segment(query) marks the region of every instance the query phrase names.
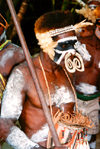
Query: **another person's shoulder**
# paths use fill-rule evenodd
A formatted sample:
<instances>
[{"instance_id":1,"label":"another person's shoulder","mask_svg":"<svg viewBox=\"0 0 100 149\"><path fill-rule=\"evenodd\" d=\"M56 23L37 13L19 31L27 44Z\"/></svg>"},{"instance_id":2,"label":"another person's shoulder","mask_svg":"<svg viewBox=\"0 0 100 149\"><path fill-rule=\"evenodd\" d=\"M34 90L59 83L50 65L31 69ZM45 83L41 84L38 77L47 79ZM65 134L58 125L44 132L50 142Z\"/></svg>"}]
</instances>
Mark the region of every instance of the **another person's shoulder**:
<instances>
[{"instance_id":1,"label":"another person's shoulder","mask_svg":"<svg viewBox=\"0 0 100 149\"><path fill-rule=\"evenodd\" d=\"M15 44L11 42L12 43L10 43L5 47L5 51L7 49L8 50L19 51L19 50L23 52L23 50L20 46Z\"/></svg>"}]
</instances>

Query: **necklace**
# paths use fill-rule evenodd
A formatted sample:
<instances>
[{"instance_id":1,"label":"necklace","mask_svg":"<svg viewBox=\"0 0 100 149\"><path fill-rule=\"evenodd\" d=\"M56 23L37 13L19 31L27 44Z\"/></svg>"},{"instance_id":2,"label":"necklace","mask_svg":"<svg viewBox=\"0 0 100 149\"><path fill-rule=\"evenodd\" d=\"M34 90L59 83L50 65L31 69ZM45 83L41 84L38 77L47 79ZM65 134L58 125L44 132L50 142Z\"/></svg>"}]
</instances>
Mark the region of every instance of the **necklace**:
<instances>
[{"instance_id":1,"label":"necklace","mask_svg":"<svg viewBox=\"0 0 100 149\"><path fill-rule=\"evenodd\" d=\"M67 144L68 146L66 147L70 148L70 147L74 148L75 144L77 145L76 143L78 136L79 132L80 134L83 133L84 135L83 130L84 130L83 127L84 125L84 129L87 124L86 123L86 119L84 120L85 117L78 113L78 115L77 114L75 119L75 116L69 115L65 116L65 122L66 120L69 124L69 121L71 122L70 124L72 123L71 127L69 126L71 125L64 125L63 124L62 129L61 126L59 123L59 119L61 123L64 124L64 114L62 118L63 121L61 121L61 115L62 113L58 111L57 112L54 116L54 118L52 112L51 98L50 91L48 83L44 69L40 58L39 56L39 61L43 74L45 81L48 91L50 106L52 118L56 129L57 133L59 137L59 139L62 145L63 137L60 138L60 137L62 133L63 130L63 134L67 133L65 131L65 130L67 131L68 130L67 134L68 133L69 134L70 133L73 137L72 136L71 140L69 139ZM69 77L68 72L67 74L66 70L64 70L66 77L67 75L68 80L71 85L72 89L73 90L76 102L76 115L78 111L77 101L77 97L73 86ZM48 135L47 144L47 148L51 148L52 144L52 137L50 131L49 131ZM92 124L91 123L87 118L88 124ZM81 124L85 124L81 127L80 123L81 125L80 121L83 123ZM77 125L72 125L75 123L77 122ZM75 126L76 126L79 125L79 127L75 127ZM59 128L62 130L59 131ZM65 139L66 139L66 135L65 134ZM86 139L86 143L88 143L87 141ZM78 118L76 117L78 116ZM56 127L57 125L57 129ZM73 126L74 126L73 128L72 126ZM83 143L85 143L84 141ZM73 135L72 134L73 132Z\"/></svg>"},{"instance_id":2,"label":"necklace","mask_svg":"<svg viewBox=\"0 0 100 149\"><path fill-rule=\"evenodd\" d=\"M50 107L51 115L53 115L52 112L52 107L51 98L50 91L48 83L44 69L40 58L39 56L39 61L43 74L47 88L48 92L49 100Z\"/></svg>"},{"instance_id":3,"label":"necklace","mask_svg":"<svg viewBox=\"0 0 100 149\"><path fill-rule=\"evenodd\" d=\"M52 115L52 107L51 98L50 91L47 79L43 66L43 65L39 56L39 61L43 74L47 88L48 92L49 100L51 112ZM74 96L75 100L76 112L78 111L77 97L74 87L72 84L71 80L66 70L64 69L63 69L65 73L65 75L66 75L69 82L73 91Z\"/></svg>"},{"instance_id":4,"label":"necklace","mask_svg":"<svg viewBox=\"0 0 100 149\"><path fill-rule=\"evenodd\" d=\"M6 46L4 45L8 45L8 43L11 43L11 40L6 40L0 47L0 51L4 49L3 48Z\"/></svg>"}]
</instances>

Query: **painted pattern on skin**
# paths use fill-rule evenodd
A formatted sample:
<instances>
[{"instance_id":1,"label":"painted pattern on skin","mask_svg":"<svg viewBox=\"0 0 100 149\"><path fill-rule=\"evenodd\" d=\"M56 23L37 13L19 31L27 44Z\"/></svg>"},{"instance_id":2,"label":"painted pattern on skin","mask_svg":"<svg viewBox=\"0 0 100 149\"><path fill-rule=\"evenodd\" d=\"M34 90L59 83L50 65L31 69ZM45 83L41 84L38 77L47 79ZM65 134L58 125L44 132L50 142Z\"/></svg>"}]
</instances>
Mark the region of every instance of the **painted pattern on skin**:
<instances>
[{"instance_id":1,"label":"painted pattern on skin","mask_svg":"<svg viewBox=\"0 0 100 149\"><path fill-rule=\"evenodd\" d=\"M22 72L18 69L14 70L9 79L7 84L2 103L1 116L1 118L11 118L18 119L22 111L21 91L25 85L25 80L24 80ZM22 149L22 148L26 149L30 149L36 145L36 143L44 141L47 137L49 129L47 124L46 124L42 126L40 130L39 130L35 133L32 135L31 139L27 138L27 137L19 128L15 127L15 126L11 128L11 131L7 138L7 142L11 145L17 149ZM73 99L74 99L73 96L70 95L70 90L68 93L66 88L63 86L62 85L59 89L56 85L55 88L55 93L53 94L51 94L52 101L52 105L54 103L56 103L58 107L59 106L63 103L74 102ZM69 97L70 100L66 100L66 96ZM13 99L11 103L10 100L12 99ZM42 138L41 136L40 134L42 134ZM14 94L12 93L14 92ZM9 103L10 101L10 105ZM13 92L12 91L13 89ZM39 139L36 139L37 138Z\"/></svg>"},{"instance_id":2,"label":"painted pattern on skin","mask_svg":"<svg viewBox=\"0 0 100 149\"><path fill-rule=\"evenodd\" d=\"M7 62L7 60L14 57L14 53L18 50L15 49L18 48L19 48L19 47L13 44L14 45L14 49L13 46L10 50L9 46L7 50L3 55L0 56L0 66L4 67ZM23 51L23 50L18 49L20 54L22 54L20 55L24 54ZM19 59L20 57L20 56L19 54ZM15 48L15 47L16 47L16 48Z\"/></svg>"},{"instance_id":3,"label":"painted pattern on skin","mask_svg":"<svg viewBox=\"0 0 100 149\"><path fill-rule=\"evenodd\" d=\"M8 59L14 56L14 51L12 50L8 50L10 51L5 51L7 52L3 54L0 58L0 66L3 66L4 67L6 63L7 59Z\"/></svg>"},{"instance_id":4,"label":"painted pattern on skin","mask_svg":"<svg viewBox=\"0 0 100 149\"><path fill-rule=\"evenodd\" d=\"M7 81L10 83L8 83L4 92L4 97L2 101L1 116L3 118L13 118L18 119L22 111L22 101L20 100L22 95L21 94L20 90L22 89L24 85L24 81L22 73L20 70L16 69L16 71L12 73L12 74L9 80ZM13 94L14 91L14 96ZM13 99L12 101L10 100ZM13 89L13 93L12 91Z\"/></svg>"},{"instance_id":5,"label":"painted pattern on skin","mask_svg":"<svg viewBox=\"0 0 100 149\"><path fill-rule=\"evenodd\" d=\"M91 56L88 51L87 52L86 45L85 44L81 44L78 40L75 44L75 46L74 46L76 50L80 53L84 60L90 61L91 60Z\"/></svg>"},{"instance_id":6,"label":"painted pattern on skin","mask_svg":"<svg viewBox=\"0 0 100 149\"><path fill-rule=\"evenodd\" d=\"M35 133L32 135L31 140L36 143L37 143L41 142L46 141L48 135L49 129L48 124L46 124L42 126L40 130L39 130Z\"/></svg>"},{"instance_id":7,"label":"painted pattern on skin","mask_svg":"<svg viewBox=\"0 0 100 149\"><path fill-rule=\"evenodd\" d=\"M6 118L14 118L18 119L22 111L22 105L21 96L22 96L20 91L21 91L23 87L25 82L21 71L17 69L15 72L13 72L9 80L8 79L8 83L4 92L4 96L3 98L2 105L1 113L1 117ZM56 106L60 107L61 104L64 103L74 102L74 98L75 97L71 96L70 91L68 91L68 88L63 87L65 86L61 86L59 89L56 85L55 89L55 93L53 94L51 94L52 104L56 103ZM13 99L11 103L10 100L12 99ZM48 99L48 98L49 97L45 98ZM6 110L2 110L2 109L4 109ZM14 96L13 94L14 91ZM8 103L10 102L11 104ZM13 89L13 93L12 91ZM67 100L66 98L67 96Z\"/></svg>"},{"instance_id":8,"label":"painted pattern on skin","mask_svg":"<svg viewBox=\"0 0 100 149\"><path fill-rule=\"evenodd\" d=\"M16 149L31 149L35 147L37 147L38 149L39 145L31 141L25 134L24 132L23 134L23 130L22 132L18 127L14 126L11 128L11 131L7 138L7 140L6 140L8 144L9 144Z\"/></svg>"},{"instance_id":9,"label":"painted pattern on skin","mask_svg":"<svg viewBox=\"0 0 100 149\"><path fill-rule=\"evenodd\" d=\"M98 68L100 68L100 61L98 64Z\"/></svg>"},{"instance_id":10,"label":"painted pattern on skin","mask_svg":"<svg viewBox=\"0 0 100 149\"><path fill-rule=\"evenodd\" d=\"M97 91L96 86L88 84L89 83L81 83L78 85L76 85L76 89L81 92L87 95L89 94L93 94L97 92L98 90Z\"/></svg>"},{"instance_id":11,"label":"painted pattern on skin","mask_svg":"<svg viewBox=\"0 0 100 149\"><path fill-rule=\"evenodd\" d=\"M51 94L52 102L57 104L55 105L59 107L61 107L59 106L63 103L75 102L74 99L74 98L75 97L71 96L71 92L69 91L68 90L68 89L63 86L61 87L56 89L56 92L53 94ZM67 98L66 99L66 97L67 97Z\"/></svg>"}]
</instances>

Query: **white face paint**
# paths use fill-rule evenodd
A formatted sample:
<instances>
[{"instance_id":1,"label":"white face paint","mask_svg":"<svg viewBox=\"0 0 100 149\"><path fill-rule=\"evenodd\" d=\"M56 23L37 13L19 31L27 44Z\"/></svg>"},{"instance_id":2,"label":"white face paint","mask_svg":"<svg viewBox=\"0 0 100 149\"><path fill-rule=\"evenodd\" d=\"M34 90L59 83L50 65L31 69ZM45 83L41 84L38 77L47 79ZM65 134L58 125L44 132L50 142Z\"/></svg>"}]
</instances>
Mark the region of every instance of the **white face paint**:
<instances>
[{"instance_id":1,"label":"white face paint","mask_svg":"<svg viewBox=\"0 0 100 149\"><path fill-rule=\"evenodd\" d=\"M59 88L57 87L56 86L56 90L54 94L51 94L52 105L53 104L55 103L57 107L61 107L59 106L63 103L66 103L75 102L74 99L74 97L72 93L69 89L64 87L65 86L63 86ZM48 99L48 98L47 97L47 99ZM49 103L48 102L48 104L49 104Z\"/></svg>"},{"instance_id":2,"label":"white face paint","mask_svg":"<svg viewBox=\"0 0 100 149\"><path fill-rule=\"evenodd\" d=\"M54 58L55 63L60 64L62 60L68 51L69 54L71 52L72 53L76 52L75 51L74 47L72 48L74 42L78 41L77 40L77 37L75 36L68 36L70 37L63 38L58 40L57 43L58 43L56 47L54 49L55 53L55 57ZM63 44L65 48L62 47ZM72 43L70 43L71 41Z\"/></svg>"},{"instance_id":3,"label":"white face paint","mask_svg":"<svg viewBox=\"0 0 100 149\"><path fill-rule=\"evenodd\" d=\"M55 48L55 52L59 53L57 54L61 54L61 55L57 62L55 63L60 64L62 60L66 54L66 53L70 53L74 55L76 51L73 49L71 49L67 51L63 51L63 52L56 49Z\"/></svg>"},{"instance_id":4,"label":"white face paint","mask_svg":"<svg viewBox=\"0 0 100 149\"><path fill-rule=\"evenodd\" d=\"M77 40L77 37L75 36L71 36L64 38L60 39L57 41L58 43L68 41L73 40Z\"/></svg>"},{"instance_id":5,"label":"white face paint","mask_svg":"<svg viewBox=\"0 0 100 149\"><path fill-rule=\"evenodd\" d=\"M32 135L31 140L32 141L37 143L42 142L47 140L47 138L49 130L48 124L44 124L46 125L42 126L42 128Z\"/></svg>"},{"instance_id":6,"label":"white face paint","mask_svg":"<svg viewBox=\"0 0 100 149\"><path fill-rule=\"evenodd\" d=\"M83 58L85 60L90 61L91 60L91 56L88 51L87 52L86 45L84 44L82 44L78 41L77 41L74 46L74 47L80 54Z\"/></svg>"},{"instance_id":7,"label":"white face paint","mask_svg":"<svg viewBox=\"0 0 100 149\"><path fill-rule=\"evenodd\" d=\"M7 138L6 140L8 144L9 144L15 149L31 149L35 147L37 147L38 149L39 145L33 142L25 135L23 131L22 131L18 128L15 126L13 126L10 131L10 133Z\"/></svg>"},{"instance_id":8,"label":"white face paint","mask_svg":"<svg viewBox=\"0 0 100 149\"><path fill-rule=\"evenodd\" d=\"M21 100L22 98L21 91L24 85L24 80L22 72L20 70L16 69L16 71L14 71L11 75L9 79L5 90L4 93L2 101L1 116L3 118L13 118L18 119L21 113L22 109L22 100Z\"/></svg>"},{"instance_id":9,"label":"white face paint","mask_svg":"<svg viewBox=\"0 0 100 149\"><path fill-rule=\"evenodd\" d=\"M89 94L93 94L97 92L98 90L97 91L96 86L85 83L81 83L78 85L76 85L76 90L78 90L78 91L83 93L84 94L88 95Z\"/></svg>"},{"instance_id":10,"label":"white face paint","mask_svg":"<svg viewBox=\"0 0 100 149\"><path fill-rule=\"evenodd\" d=\"M92 11L93 10L98 6L94 4L90 4L89 7Z\"/></svg>"}]
</instances>

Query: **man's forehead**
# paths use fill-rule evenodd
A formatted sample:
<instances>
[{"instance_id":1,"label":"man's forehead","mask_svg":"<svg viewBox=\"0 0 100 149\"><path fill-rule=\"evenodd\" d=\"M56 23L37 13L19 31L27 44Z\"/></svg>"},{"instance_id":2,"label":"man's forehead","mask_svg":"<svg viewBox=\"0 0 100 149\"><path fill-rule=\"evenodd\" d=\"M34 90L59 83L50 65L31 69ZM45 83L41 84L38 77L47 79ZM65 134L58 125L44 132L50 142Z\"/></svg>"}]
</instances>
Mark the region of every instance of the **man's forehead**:
<instances>
[{"instance_id":1,"label":"man's forehead","mask_svg":"<svg viewBox=\"0 0 100 149\"><path fill-rule=\"evenodd\" d=\"M88 0L87 4L88 2L88 4L91 3L100 3L100 0Z\"/></svg>"},{"instance_id":2,"label":"man's forehead","mask_svg":"<svg viewBox=\"0 0 100 149\"><path fill-rule=\"evenodd\" d=\"M88 3L87 3L90 7L94 5L95 6L99 6L100 4L100 0L96 0L92 1L88 1Z\"/></svg>"},{"instance_id":3,"label":"man's forehead","mask_svg":"<svg viewBox=\"0 0 100 149\"><path fill-rule=\"evenodd\" d=\"M75 31L74 30L72 31L61 34L58 35L52 38L54 39L52 40L56 41L66 38L70 38L74 36L75 36Z\"/></svg>"}]
</instances>

